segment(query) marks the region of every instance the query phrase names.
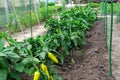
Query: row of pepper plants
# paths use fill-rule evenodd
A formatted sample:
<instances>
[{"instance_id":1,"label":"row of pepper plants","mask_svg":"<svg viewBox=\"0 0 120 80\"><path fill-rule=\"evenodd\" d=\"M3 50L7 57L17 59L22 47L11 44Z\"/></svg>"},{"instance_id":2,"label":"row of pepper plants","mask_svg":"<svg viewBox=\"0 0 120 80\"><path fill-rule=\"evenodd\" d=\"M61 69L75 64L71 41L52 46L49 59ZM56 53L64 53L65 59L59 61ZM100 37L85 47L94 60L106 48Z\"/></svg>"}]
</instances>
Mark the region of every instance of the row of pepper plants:
<instances>
[{"instance_id":1,"label":"row of pepper plants","mask_svg":"<svg viewBox=\"0 0 120 80\"><path fill-rule=\"evenodd\" d=\"M86 34L88 30L92 27L93 22L97 20L97 12L91 8L89 7L79 8L75 7L75 8L65 10L60 14L59 18L51 18L45 22L45 27L48 30L46 34L42 36L38 36L35 38L28 38L21 42L19 42L12 38L6 33L2 32L0 34L0 80L21 80L20 75L26 74L30 76L34 79L32 80L62 80L62 78L57 75L59 75L56 70L55 67L59 66L60 68L59 64L62 65L67 57L69 55L73 54L72 51L73 49L78 50L80 50L79 47L86 44ZM9 44L9 46L5 47L4 48L4 43L5 39ZM71 59L74 63L74 60L72 56Z\"/></svg>"}]
</instances>

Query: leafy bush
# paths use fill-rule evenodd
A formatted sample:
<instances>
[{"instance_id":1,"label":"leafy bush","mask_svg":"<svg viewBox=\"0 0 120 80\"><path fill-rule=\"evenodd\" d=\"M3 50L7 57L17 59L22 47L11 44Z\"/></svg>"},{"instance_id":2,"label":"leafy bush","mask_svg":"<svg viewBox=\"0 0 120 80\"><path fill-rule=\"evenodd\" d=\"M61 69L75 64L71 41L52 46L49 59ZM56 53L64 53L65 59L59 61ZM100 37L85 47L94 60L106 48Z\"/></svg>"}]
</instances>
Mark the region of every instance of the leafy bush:
<instances>
[{"instance_id":1,"label":"leafy bush","mask_svg":"<svg viewBox=\"0 0 120 80\"><path fill-rule=\"evenodd\" d=\"M97 8L101 5L98 3L94 3L92 2L87 5L88 6L89 6L93 8Z\"/></svg>"},{"instance_id":2,"label":"leafy bush","mask_svg":"<svg viewBox=\"0 0 120 80\"><path fill-rule=\"evenodd\" d=\"M40 8L45 7L45 2L44 1L40 1Z\"/></svg>"},{"instance_id":3,"label":"leafy bush","mask_svg":"<svg viewBox=\"0 0 120 80\"><path fill-rule=\"evenodd\" d=\"M58 6L57 8L58 12L61 12L63 10L63 6Z\"/></svg>"},{"instance_id":4,"label":"leafy bush","mask_svg":"<svg viewBox=\"0 0 120 80\"><path fill-rule=\"evenodd\" d=\"M48 6L55 6L55 3L53 2L48 2Z\"/></svg>"},{"instance_id":5,"label":"leafy bush","mask_svg":"<svg viewBox=\"0 0 120 80\"><path fill-rule=\"evenodd\" d=\"M55 11L56 11L56 7L54 6L48 6L48 10L47 12L47 7L41 8L40 8L38 12L39 12L38 16L39 14L39 18L40 22L47 21L45 20L51 18Z\"/></svg>"},{"instance_id":6,"label":"leafy bush","mask_svg":"<svg viewBox=\"0 0 120 80\"><path fill-rule=\"evenodd\" d=\"M53 38L51 42L48 43L52 45L52 46L50 47L53 49L59 52L59 53L63 53L65 54L60 54L60 59L63 64L64 60L68 54L70 50L74 48L78 50L78 47L82 45L86 44L85 39L85 34L91 27L92 23L96 20L97 20L97 15L96 11L95 11L89 7L87 8L83 8L79 10L78 8L73 9L69 9L65 11L62 12L60 16L60 20L59 20L55 18L50 18L46 23L45 27L47 27L48 31L47 35L51 36L51 38ZM55 41L55 42L53 41L54 39ZM51 44L55 44L53 45Z\"/></svg>"},{"instance_id":7,"label":"leafy bush","mask_svg":"<svg viewBox=\"0 0 120 80\"><path fill-rule=\"evenodd\" d=\"M57 80L55 77L60 78L56 72L55 70L54 72L52 68L49 68L51 64L53 66L54 61L49 59L47 56L48 56L49 52L53 52L52 51L47 45L49 43L45 43L45 42L42 36L40 37L39 35L36 39L32 38L29 38L27 39L23 42L18 42L15 40L11 38L5 33L0 33L0 44L1 42L0 47L0 71L2 71L2 75L0 72L0 80L4 80L9 79L9 80L13 79L17 80L21 80L19 76L22 74L26 73L27 74L30 76L32 76L35 71L40 71L41 75L40 78L43 80L47 80L48 78L48 76L45 75L47 74L38 67L42 64L47 65L49 73L49 76L50 76L56 79ZM8 40L9 46L5 48L4 45L4 39ZM47 64L48 63L50 64ZM51 72L53 73L50 73Z\"/></svg>"}]
</instances>

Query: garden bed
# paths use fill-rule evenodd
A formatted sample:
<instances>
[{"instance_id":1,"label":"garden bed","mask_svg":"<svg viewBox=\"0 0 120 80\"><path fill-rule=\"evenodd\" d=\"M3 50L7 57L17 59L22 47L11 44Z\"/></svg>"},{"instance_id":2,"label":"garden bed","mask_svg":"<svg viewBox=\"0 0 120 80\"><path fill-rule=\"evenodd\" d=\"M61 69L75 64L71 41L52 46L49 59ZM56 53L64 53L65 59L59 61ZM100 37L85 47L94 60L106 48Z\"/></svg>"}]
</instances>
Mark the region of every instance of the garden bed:
<instances>
[{"instance_id":1,"label":"garden bed","mask_svg":"<svg viewBox=\"0 0 120 80\"><path fill-rule=\"evenodd\" d=\"M73 64L71 63L69 57L67 60L65 64L60 71L60 74L63 78L63 80L114 80L109 77L109 66L108 59L106 59L106 55L108 55L108 51L105 46L106 44L104 30L103 23L101 21L97 21L94 25L94 27L90 30L88 34L89 34L87 40L87 45L82 47L82 48L84 52L83 53L85 54L78 54L78 52L74 51L74 54L75 64Z\"/></svg>"},{"instance_id":2,"label":"garden bed","mask_svg":"<svg viewBox=\"0 0 120 80\"><path fill-rule=\"evenodd\" d=\"M89 7L82 8L80 9L76 7L75 9L71 9L64 11L60 14L60 21L56 18L51 18L45 23L45 27L48 30L45 35L41 36L37 36L36 38L28 38L21 42L17 42L17 41L10 37L9 37L7 33L1 32L1 44L2 42L1 46L1 62L6 63L7 60L8 64L6 64L6 68L4 68L4 63L1 70L2 72L3 70L5 76L1 76L0 80L14 80L12 79L19 80L32 80L33 75L34 73L34 78L37 77L41 80L54 80L62 80L59 76L56 71L58 71L63 80L100 80L110 80L109 74L108 61L106 58L107 53L107 49L105 47L105 42L104 29L103 25L101 21L97 21L94 25L92 24L97 20L98 20L96 11ZM8 42L10 46L4 48L4 40L5 38ZM56 64L58 65L63 64L60 68L56 70L55 65L57 68ZM35 73L40 74L42 75L40 77L35 75L37 74ZM30 75L27 78L26 75ZM78 53L78 49L79 51L81 54ZM9 73L7 70L10 69ZM68 56L71 55L71 57Z\"/></svg>"},{"instance_id":3,"label":"garden bed","mask_svg":"<svg viewBox=\"0 0 120 80\"><path fill-rule=\"evenodd\" d=\"M107 58L106 60L106 55L108 55L108 50L106 48L106 44L104 30L103 23L100 21L96 21L98 22L95 22L94 26L89 32L87 36L87 45L81 47L83 51L83 54L80 54L76 51L74 51L74 54L75 64L71 63L70 61L70 57L67 58L65 63L61 69L58 69L60 76L62 76L63 80L115 80L114 78L110 78L109 73L109 63ZM32 78L28 77L26 76L28 75L21 76L22 78L22 80L26 79L28 80L32 80Z\"/></svg>"}]
</instances>

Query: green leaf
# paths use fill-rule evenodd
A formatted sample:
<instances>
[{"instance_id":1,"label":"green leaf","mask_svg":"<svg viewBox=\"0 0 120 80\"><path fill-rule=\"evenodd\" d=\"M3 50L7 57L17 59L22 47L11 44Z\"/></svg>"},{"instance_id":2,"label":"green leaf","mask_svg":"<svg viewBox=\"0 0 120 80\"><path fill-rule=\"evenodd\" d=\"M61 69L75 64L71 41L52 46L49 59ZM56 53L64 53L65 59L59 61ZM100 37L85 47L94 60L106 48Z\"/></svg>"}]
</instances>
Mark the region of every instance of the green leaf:
<instances>
[{"instance_id":1,"label":"green leaf","mask_svg":"<svg viewBox=\"0 0 120 80\"><path fill-rule=\"evenodd\" d=\"M44 46L42 49L43 51L48 52L48 47Z\"/></svg>"},{"instance_id":2,"label":"green leaf","mask_svg":"<svg viewBox=\"0 0 120 80\"><path fill-rule=\"evenodd\" d=\"M24 58L24 61L23 59L22 64L35 63L36 63L36 64L40 62L40 60L36 58L28 57L30 58Z\"/></svg>"},{"instance_id":3,"label":"green leaf","mask_svg":"<svg viewBox=\"0 0 120 80\"><path fill-rule=\"evenodd\" d=\"M28 68L24 68L24 70L23 71L28 74L30 73L30 70Z\"/></svg>"},{"instance_id":4,"label":"green leaf","mask_svg":"<svg viewBox=\"0 0 120 80\"><path fill-rule=\"evenodd\" d=\"M15 53L10 51L11 52L6 52L6 55L12 58L20 58L20 56Z\"/></svg>"},{"instance_id":5,"label":"green leaf","mask_svg":"<svg viewBox=\"0 0 120 80\"><path fill-rule=\"evenodd\" d=\"M3 52L12 51L15 49L15 46L8 46L10 47L6 47L3 51Z\"/></svg>"},{"instance_id":6,"label":"green leaf","mask_svg":"<svg viewBox=\"0 0 120 80\"><path fill-rule=\"evenodd\" d=\"M65 59L63 55L60 55L60 60L63 65Z\"/></svg>"},{"instance_id":7,"label":"green leaf","mask_svg":"<svg viewBox=\"0 0 120 80\"><path fill-rule=\"evenodd\" d=\"M0 51L0 57L7 56L5 53L1 53Z\"/></svg>"},{"instance_id":8,"label":"green leaf","mask_svg":"<svg viewBox=\"0 0 120 80\"><path fill-rule=\"evenodd\" d=\"M73 35L69 38L73 40L74 38L75 40L75 36Z\"/></svg>"},{"instance_id":9,"label":"green leaf","mask_svg":"<svg viewBox=\"0 0 120 80\"><path fill-rule=\"evenodd\" d=\"M77 47L78 43L77 45L77 40L75 39L73 39L73 42L76 48L77 48Z\"/></svg>"},{"instance_id":10,"label":"green leaf","mask_svg":"<svg viewBox=\"0 0 120 80\"><path fill-rule=\"evenodd\" d=\"M32 45L29 44L27 47L28 50L31 50L32 46Z\"/></svg>"},{"instance_id":11,"label":"green leaf","mask_svg":"<svg viewBox=\"0 0 120 80\"><path fill-rule=\"evenodd\" d=\"M32 62L32 58L31 57L29 58L24 58L22 62L22 64L27 64L31 62Z\"/></svg>"},{"instance_id":12,"label":"green leaf","mask_svg":"<svg viewBox=\"0 0 120 80\"><path fill-rule=\"evenodd\" d=\"M3 58L0 58L0 69L1 67L8 70L9 65L8 61L5 57L1 57Z\"/></svg>"},{"instance_id":13,"label":"green leaf","mask_svg":"<svg viewBox=\"0 0 120 80\"><path fill-rule=\"evenodd\" d=\"M67 43L66 45L63 41L63 46L65 53L65 55L68 55L68 48Z\"/></svg>"},{"instance_id":14,"label":"green leaf","mask_svg":"<svg viewBox=\"0 0 120 80\"><path fill-rule=\"evenodd\" d=\"M64 80L60 77L58 77L57 80Z\"/></svg>"},{"instance_id":15,"label":"green leaf","mask_svg":"<svg viewBox=\"0 0 120 80\"><path fill-rule=\"evenodd\" d=\"M60 35L62 42L64 40L65 36L66 35L61 34L61 37Z\"/></svg>"},{"instance_id":16,"label":"green leaf","mask_svg":"<svg viewBox=\"0 0 120 80\"><path fill-rule=\"evenodd\" d=\"M16 63L20 58L20 56L13 52L9 51L4 53L7 55L8 59L9 58L14 62Z\"/></svg>"},{"instance_id":17,"label":"green leaf","mask_svg":"<svg viewBox=\"0 0 120 80\"><path fill-rule=\"evenodd\" d=\"M16 80L21 80L18 73L14 72L12 72L11 71L10 76Z\"/></svg>"},{"instance_id":18,"label":"green leaf","mask_svg":"<svg viewBox=\"0 0 120 80\"><path fill-rule=\"evenodd\" d=\"M15 64L14 66L17 71L22 72L24 69L24 65L21 63L17 63L19 64Z\"/></svg>"},{"instance_id":19,"label":"green leaf","mask_svg":"<svg viewBox=\"0 0 120 80\"><path fill-rule=\"evenodd\" d=\"M29 73L29 75L32 75L35 71L36 70L35 67L31 67L33 68L30 68Z\"/></svg>"},{"instance_id":20,"label":"green leaf","mask_svg":"<svg viewBox=\"0 0 120 80\"><path fill-rule=\"evenodd\" d=\"M0 80L6 80L7 78L7 70L5 69L0 69Z\"/></svg>"},{"instance_id":21,"label":"green leaf","mask_svg":"<svg viewBox=\"0 0 120 80\"><path fill-rule=\"evenodd\" d=\"M75 61L72 57L71 61L74 65L75 63Z\"/></svg>"},{"instance_id":22,"label":"green leaf","mask_svg":"<svg viewBox=\"0 0 120 80\"><path fill-rule=\"evenodd\" d=\"M52 43L53 45L57 45L54 47L56 47L60 46L59 41L58 43L57 39L54 39L53 43L54 41L54 44Z\"/></svg>"},{"instance_id":23,"label":"green leaf","mask_svg":"<svg viewBox=\"0 0 120 80\"><path fill-rule=\"evenodd\" d=\"M56 75L54 75L54 79L57 80L63 80L60 76Z\"/></svg>"},{"instance_id":24,"label":"green leaf","mask_svg":"<svg viewBox=\"0 0 120 80\"><path fill-rule=\"evenodd\" d=\"M0 39L0 51L2 51L4 47L4 40L2 39Z\"/></svg>"},{"instance_id":25,"label":"green leaf","mask_svg":"<svg viewBox=\"0 0 120 80\"><path fill-rule=\"evenodd\" d=\"M44 59L45 59L46 55L46 52L41 52L40 55L41 58Z\"/></svg>"},{"instance_id":26,"label":"green leaf","mask_svg":"<svg viewBox=\"0 0 120 80\"><path fill-rule=\"evenodd\" d=\"M37 58L33 58L33 62L37 64L38 63L41 61Z\"/></svg>"},{"instance_id":27,"label":"green leaf","mask_svg":"<svg viewBox=\"0 0 120 80\"><path fill-rule=\"evenodd\" d=\"M85 40L81 40L80 44L81 42L81 45L86 45L86 41Z\"/></svg>"}]
</instances>

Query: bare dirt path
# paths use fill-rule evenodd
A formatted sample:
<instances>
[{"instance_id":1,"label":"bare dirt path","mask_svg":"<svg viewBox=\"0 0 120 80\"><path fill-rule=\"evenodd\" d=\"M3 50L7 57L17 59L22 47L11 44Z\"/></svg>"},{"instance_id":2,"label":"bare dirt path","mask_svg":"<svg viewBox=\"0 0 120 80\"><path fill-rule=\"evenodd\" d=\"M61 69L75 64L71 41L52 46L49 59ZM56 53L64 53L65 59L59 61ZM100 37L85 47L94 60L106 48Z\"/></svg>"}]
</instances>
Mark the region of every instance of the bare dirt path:
<instances>
[{"instance_id":1,"label":"bare dirt path","mask_svg":"<svg viewBox=\"0 0 120 80\"><path fill-rule=\"evenodd\" d=\"M22 41L27 38L30 38L31 36L31 30L32 29L28 28L26 29L22 32L18 32L11 35L12 38L17 40L18 41ZM32 31L33 33L33 37L37 37L36 36L44 34L47 30L45 29L43 24L39 25L37 25L33 27ZM6 43L5 46L8 46L8 43Z\"/></svg>"},{"instance_id":2,"label":"bare dirt path","mask_svg":"<svg viewBox=\"0 0 120 80\"><path fill-rule=\"evenodd\" d=\"M116 80L120 80L120 23L117 23L116 21L116 17L114 17L113 31L113 46L112 53L113 67L113 76L114 76ZM110 32L110 17L108 17L108 40L110 36L110 34L109 36ZM109 42L109 40L107 41ZM109 43L107 44L109 45Z\"/></svg>"},{"instance_id":3,"label":"bare dirt path","mask_svg":"<svg viewBox=\"0 0 120 80\"><path fill-rule=\"evenodd\" d=\"M31 37L31 32L30 28L25 29L23 32L18 32L11 35L12 37L13 38L19 40L17 41L21 41L27 38ZM37 35L41 35L45 33L46 31L46 30L43 25L36 25L38 26L34 26L32 30L33 33L33 37L36 37Z\"/></svg>"}]
</instances>

